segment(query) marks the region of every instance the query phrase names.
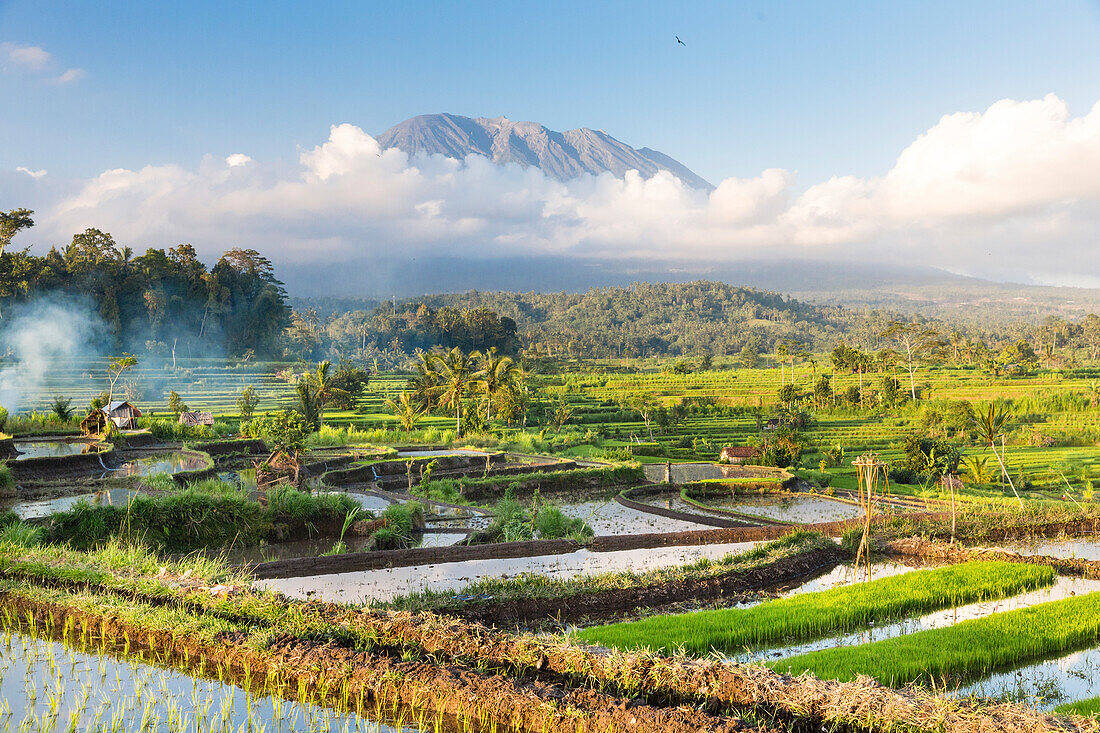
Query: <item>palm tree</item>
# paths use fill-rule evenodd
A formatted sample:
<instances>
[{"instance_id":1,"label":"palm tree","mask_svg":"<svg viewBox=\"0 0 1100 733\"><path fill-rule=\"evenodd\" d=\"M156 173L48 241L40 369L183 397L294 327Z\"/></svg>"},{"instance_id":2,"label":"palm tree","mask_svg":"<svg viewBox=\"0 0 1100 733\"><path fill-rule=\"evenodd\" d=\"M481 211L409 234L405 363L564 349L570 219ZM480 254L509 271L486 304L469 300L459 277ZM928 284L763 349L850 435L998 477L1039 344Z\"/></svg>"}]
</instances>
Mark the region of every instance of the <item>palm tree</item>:
<instances>
[{"instance_id":1,"label":"palm tree","mask_svg":"<svg viewBox=\"0 0 1100 733\"><path fill-rule=\"evenodd\" d=\"M427 413L428 409L425 405L417 401L414 395L408 391L403 391L397 401L386 399L384 405L397 416L406 433L412 432L418 421Z\"/></svg>"},{"instance_id":2,"label":"palm tree","mask_svg":"<svg viewBox=\"0 0 1100 733\"><path fill-rule=\"evenodd\" d=\"M493 399L508 391L515 389L517 383L522 376L522 372L511 357L497 354L497 347L492 347L481 357L479 374L482 388L487 398L486 411L486 424L491 416L491 408Z\"/></svg>"},{"instance_id":3,"label":"palm tree","mask_svg":"<svg viewBox=\"0 0 1100 733\"><path fill-rule=\"evenodd\" d=\"M444 356L432 355L430 360L438 379L436 386L432 390L432 394L436 396L440 404L453 407L455 411L456 421L456 439L461 437L463 399L472 391L475 390L479 383L476 361L480 356L479 352L463 353L460 348L455 347Z\"/></svg>"},{"instance_id":4,"label":"palm tree","mask_svg":"<svg viewBox=\"0 0 1100 733\"><path fill-rule=\"evenodd\" d=\"M344 397L350 397L347 391L335 386L331 374L331 362L326 360L318 363L317 367L315 372L307 372L301 379L312 393L312 398L316 407L318 428L323 425L324 410L326 405L333 400Z\"/></svg>"},{"instance_id":5,"label":"palm tree","mask_svg":"<svg viewBox=\"0 0 1100 733\"><path fill-rule=\"evenodd\" d=\"M408 380L407 387L411 392L416 401L424 405L427 409L431 409L435 404L434 393L439 381L438 375L434 369L434 364L430 354L421 351L418 352L419 360L415 365L416 375Z\"/></svg>"},{"instance_id":6,"label":"palm tree","mask_svg":"<svg viewBox=\"0 0 1100 733\"><path fill-rule=\"evenodd\" d=\"M1009 419L1008 414L1002 409L997 406L995 402L990 402L988 408L983 410L975 410L971 422L982 439L989 444L992 452L997 459L1001 469L1022 509L1024 505L1021 498L1016 490L1011 478L1005 466L1002 456L998 454L996 447L996 439L1002 435Z\"/></svg>"}]
</instances>

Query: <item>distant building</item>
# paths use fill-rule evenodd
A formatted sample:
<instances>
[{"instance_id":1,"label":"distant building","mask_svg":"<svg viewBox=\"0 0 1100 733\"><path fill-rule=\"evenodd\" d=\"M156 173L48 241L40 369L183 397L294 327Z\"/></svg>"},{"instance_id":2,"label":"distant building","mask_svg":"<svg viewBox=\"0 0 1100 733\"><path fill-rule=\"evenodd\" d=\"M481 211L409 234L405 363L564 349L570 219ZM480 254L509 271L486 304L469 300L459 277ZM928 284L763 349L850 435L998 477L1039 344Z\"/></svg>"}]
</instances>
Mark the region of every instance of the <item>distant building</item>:
<instances>
[{"instance_id":1,"label":"distant building","mask_svg":"<svg viewBox=\"0 0 1100 733\"><path fill-rule=\"evenodd\" d=\"M760 452L757 448L751 447L728 446L723 448L719 457L720 462L732 464L744 464L752 462L760 457Z\"/></svg>"},{"instance_id":2,"label":"distant building","mask_svg":"<svg viewBox=\"0 0 1100 733\"><path fill-rule=\"evenodd\" d=\"M81 423L81 430L84 435L97 435L105 432L108 420L121 430L137 429L137 419L143 414L140 410L127 401L111 401L107 407L97 409L89 413Z\"/></svg>"},{"instance_id":3,"label":"distant building","mask_svg":"<svg viewBox=\"0 0 1100 733\"><path fill-rule=\"evenodd\" d=\"M214 426L214 418L212 412L189 411L185 411L181 413L178 421L180 425L191 427L202 426Z\"/></svg>"}]
</instances>

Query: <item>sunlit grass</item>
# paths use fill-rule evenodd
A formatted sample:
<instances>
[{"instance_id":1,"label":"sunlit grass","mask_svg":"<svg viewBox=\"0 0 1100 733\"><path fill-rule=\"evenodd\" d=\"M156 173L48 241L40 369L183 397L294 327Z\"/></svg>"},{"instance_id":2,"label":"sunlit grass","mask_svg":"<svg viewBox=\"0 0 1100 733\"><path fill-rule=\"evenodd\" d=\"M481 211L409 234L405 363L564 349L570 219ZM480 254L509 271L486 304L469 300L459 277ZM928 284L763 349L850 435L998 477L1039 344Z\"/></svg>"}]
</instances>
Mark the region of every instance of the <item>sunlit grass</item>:
<instances>
[{"instance_id":1,"label":"sunlit grass","mask_svg":"<svg viewBox=\"0 0 1100 733\"><path fill-rule=\"evenodd\" d=\"M577 635L580 640L611 647L663 649L669 651L680 649L696 655L704 655L715 649L730 652L749 647L755 648L772 641L809 639L828 633L864 627L870 622L903 617L914 612L940 609L989 598L1001 598L1054 582L1054 572L1049 567L993 562L978 562L937 569L915 571L898 576L811 593L804 593L742 609L736 608L649 618L580 630Z\"/></svg>"},{"instance_id":2,"label":"sunlit grass","mask_svg":"<svg viewBox=\"0 0 1100 733\"><path fill-rule=\"evenodd\" d=\"M1023 662L1069 651L1100 639L1100 592L960 622L953 626L896 637L864 645L826 649L775 662L771 665L778 671L796 674L808 671L823 679L850 680L861 674L873 677L882 683L894 686L918 681L939 682L945 679L971 679L1001 668L1015 666Z\"/></svg>"}]
</instances>

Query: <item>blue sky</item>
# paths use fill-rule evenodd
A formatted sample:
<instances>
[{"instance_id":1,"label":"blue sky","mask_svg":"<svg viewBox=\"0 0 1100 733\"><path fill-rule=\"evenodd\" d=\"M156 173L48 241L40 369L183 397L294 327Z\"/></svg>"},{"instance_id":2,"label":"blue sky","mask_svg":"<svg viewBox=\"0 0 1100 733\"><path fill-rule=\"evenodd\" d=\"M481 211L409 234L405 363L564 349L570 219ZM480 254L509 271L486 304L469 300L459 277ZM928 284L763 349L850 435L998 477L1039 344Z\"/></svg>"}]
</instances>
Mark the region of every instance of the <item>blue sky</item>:
<instances>
[{"instance_id":1,"label":"blue sky","mask_svg":"<svg viewBox=\"0 0 1100 733\"><path fill-rule=\"evenodd\" d=\"M1082 2L838 2L592 3L588 2L168 3L132 2L68 3L33 0L0 2L0 41L38 46L52 55L58 69L83 68L86 78L56 86L37 74L4 73L0 83L9 111L0 116L0 166L25 166L67 176L91 176L104 169L170 162L193 163L203 155L245 150L254 157L294 159L297 145L314 146L333 123L350 122L373 134L415 114L440 111L535 120L555 129L598 127L635 146L648 145L672 155L712 181L778 167L797 170L803 183L843 174L873 175L886 169L904 146L948 112L983 109L1000 98L1033 99L1054 92L1080 114L1095 102L1100 88L1097 6Z\"/></svg>"},{"instance_id":2,"label":"blue sky","mask_svg":"<svg viewBox=\"0 0 1100 733\"><path fill-rule=\"evenodd\" d=\"M1100 9L1096 2L508 2L417 3L73 2L0 0L0 208L34 207L38 226L17 241L39 248L63 242L89 225L102 228L136 251L190 241L209 258L234 245L254 246L282 264L320 261L368 271L380 257L407 263L428 252L464 259L549 256L607 260L734 262L747 256L912 261L994 279L1100 287L1100 259L1094 255L1100 221ZM585 125L667 153L719 186L712 194L686 189L674 178L589 177L559 183L532 171L475 160L411 159L399 150L380 151L370 136L414 115L435 112L538 121L557 131Z\"/></svg>"}]
</instances>

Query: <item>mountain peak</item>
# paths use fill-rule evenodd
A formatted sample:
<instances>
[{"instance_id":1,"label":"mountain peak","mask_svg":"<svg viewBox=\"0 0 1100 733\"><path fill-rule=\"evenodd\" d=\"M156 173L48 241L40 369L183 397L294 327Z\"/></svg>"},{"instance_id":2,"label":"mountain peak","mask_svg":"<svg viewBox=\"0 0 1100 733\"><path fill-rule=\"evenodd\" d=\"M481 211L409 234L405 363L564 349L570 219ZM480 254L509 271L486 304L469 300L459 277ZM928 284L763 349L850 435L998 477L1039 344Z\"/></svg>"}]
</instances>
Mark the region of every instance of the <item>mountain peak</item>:
<instances>
[{"instance_id":1,"label":"mountain peak","mask_svg":"<svg viewBox=\"0 0 1100 733\"><path fill-rule=\"evenodd\" d=\"M671 173L689 186L710 191L714 186L671 157L649 148L636 149L616 139L605 131L581 128L559 132L551 130L536 122L510 120L506 116L473 118L446 113L413 116L376 137L382 148L397 147L411 156L437 154L460 159L472 154L482 155L499 164L516 163L524 167L537 167L550 177L563 181L586 174L597 175L606 171L620 177L630 170L637 170L646 179L663 170Z\"/></svg>"}]
</instances>

